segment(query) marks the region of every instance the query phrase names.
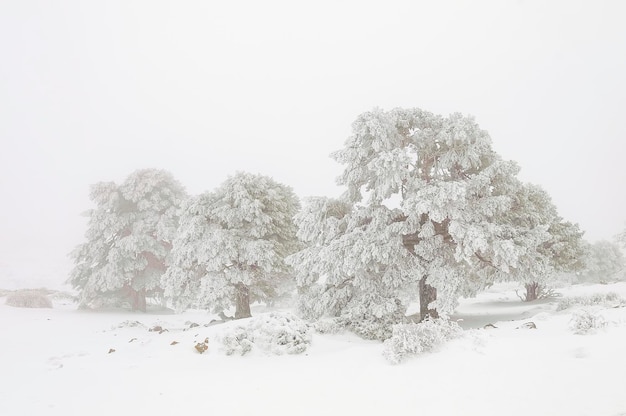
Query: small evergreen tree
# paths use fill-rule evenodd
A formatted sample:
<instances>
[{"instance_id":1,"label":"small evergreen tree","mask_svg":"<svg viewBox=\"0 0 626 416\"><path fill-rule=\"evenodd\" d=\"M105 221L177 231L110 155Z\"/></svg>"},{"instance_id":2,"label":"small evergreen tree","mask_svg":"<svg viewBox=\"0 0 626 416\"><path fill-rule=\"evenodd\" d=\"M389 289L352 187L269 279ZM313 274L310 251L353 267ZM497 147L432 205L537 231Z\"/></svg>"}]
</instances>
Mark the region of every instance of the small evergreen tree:
<instances>
[{"instance_id":1,"label":"small evergreen tree","mask_svg":"<svg viewBox=\"0 0 626 416\"><path fill-rule=\"evenodd\" d=\"M153 169L134 171L120 186L111 181L92 185L90 197L97 207L86 213L89 218L88 228L85 235L87 240L70 254L76 264L68 281L79 293L81 304L88 306L114 301L129 300L133 310L146 311L146 296L161 295L160 279L166 268L166 261L177 226L179 206L185 197L184 189L169 172Z\"/></svg>"},{"instance_id":2,"label":"small evergreen tree","mask_svg":"<svg viewBox=\"0 0 626 416\"><path fill-rule=\"evenodd\" d=\"M266 299L274 294L276 287L284 283L285 273L290 271L283 259L297 249L296 230L293 219L299 208L299 202L292 189L267 177L245 173L239 173L227 179L217 190L190 199L184 206L177 237L174 241L171 266L162 281L168 296L180 311L192 305L212 309L217 312L235 306L235 318L250 317L250 299Z\"/></svg>"}]
</instances>

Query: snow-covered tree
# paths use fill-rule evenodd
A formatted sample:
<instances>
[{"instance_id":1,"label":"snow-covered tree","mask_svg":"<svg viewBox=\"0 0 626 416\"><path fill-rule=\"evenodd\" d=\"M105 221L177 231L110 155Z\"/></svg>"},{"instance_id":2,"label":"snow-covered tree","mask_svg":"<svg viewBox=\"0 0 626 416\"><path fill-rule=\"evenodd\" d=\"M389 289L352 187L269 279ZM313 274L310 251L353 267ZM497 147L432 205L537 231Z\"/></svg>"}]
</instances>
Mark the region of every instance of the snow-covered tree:
<instances>
[{"instance_id":1,"label":"snow-covered tree","mask_svg":"<svg viewBox=\"0 0 626 416\"><path fill-rule=\"evenodd\" d=\"M129 299L133 309L146 311L146 296L161 295L160 279L166 269L166 259L170 251L178 223L178 209L186 196L183 187L167 171L152 169L134 171L121 185L110 182L97 183L91 187L90 197L97 207L85 213L89 217L86 235L87 241L77 247L71 254L75 264L68 282L79 291L81 303L85 305L103 304L110 300Z\"/></svg>"},{"instance_id":2,"label":"snow-covered tree","mask_svg":"<svg viewBox=\"0 0 626 416\"><path fill-rule=\"evenodd\" d=\"M515 265L509 269L507 280L515 280L524 284L526 292L522 300L529 301L534 300L549 293L548 283L559 273L572 272L581 269L584 250L582 244L582 233L577 225L563 220L558 214L557 210L547 192L538 186L524 183L512 196L513 200L511 208L498 219L511 227L510 234L517 246L523 248Z\"/></svg>"},{"instance_id":3,"label":"snow-covered tree","mask_svg":"<svg viewBox=\"0 0 626 416\"><path fill-rule=\"evenodd\" d=\"M623 247L626 248L626 229L624 229L621 233L615 236L615 241Z\"/></svg>"},{"instance_id":4,"label":"snow-covered tree","mask_svg":"<svg viewBox=\"0 0 626 416\"><path fill-rule=\"evenodd\" d=\"M479 128L472 118L454 114L444 117L417 109L396 109L387 112L376 110L362 114L353 125L353 133L343 149L331 155L345 167L337 183L348 188L340 200L314 199L309 201L297 219L300 238L307 244L306 248L288 259L297 271L298 284L302 293L301 310L312 315L326 314L352 317L370 314L373 321L401 316L406 306L402 299L407 289L419 288L421 318L452 312L460 295L470 295L494 281L513 277L515 268L534 267L527 254L549 240L548 225L542 218L524 223L521 219L530 212L522 208L523 199L529 199L528 190L516 177L518 169L515 163L502 160L492 149L489 135Z\"/></svg>"},{"instance_id":5,"label":"snow-covered tree","mask_svg":"<svg viewBox=\"0 0 626 416\"><path fill-rule=\"evenodd\" d=\"M212 309L217 312L235 306L235 318L250 317L250 299L266 299L274 294L276 287L284 283L285 275L290 270L283 260L299 247L293 218L299 208L299 202L291 188L264 176L245 173L238 173L228 179L216 190L188 200L183 209L177 237L174 241L171 266L162 280L166 295L180 311L192 305Z\"/></svg>"},{"instance_id":6,"label":"snow-covered tree","mask_svg":"<svg viewBox=\"0 0 626 416\"><path fill-rule=\"evenodd\" d=\"M585 266L581 273L583 280L591 282L607 282L613 280L619 280L623 277L619 274L623 273L626 266L626 260L623 253L617 244L610 241L602 240L588 245L585 260Z\"/></svg>"},{"instance_id":7,"label":"snow-covered tree","mask_svg":"<svg viewBox=\"0 0 626 416\"><path fill-rule=\"evenodd\" d=\"M339 317L346 326L365 338L384 339L391 335L391 326L403 320L407 298L405 288L417 280L421 269L416 257L404 248L402 238L401 211L383 206L367 207L355 206L345 201L320 197L307 199L302 210L295 218L299 227L298 236L306 247L288 258L288 262L294 266L300 291L299 302L300 312L307 318L314 319L324 315Z\"/></svg>"}]
</instances>

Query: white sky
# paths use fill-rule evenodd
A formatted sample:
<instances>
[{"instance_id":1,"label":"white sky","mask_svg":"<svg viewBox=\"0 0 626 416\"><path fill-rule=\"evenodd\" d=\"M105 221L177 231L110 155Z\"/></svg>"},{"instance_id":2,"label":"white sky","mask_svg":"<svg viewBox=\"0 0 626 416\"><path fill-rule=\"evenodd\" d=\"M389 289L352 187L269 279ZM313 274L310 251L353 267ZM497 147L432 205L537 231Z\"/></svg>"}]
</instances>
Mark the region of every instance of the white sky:
<instances>
[{"instance_id":1,"label":"white sky","mask_svg":"<svg viewBox=\"0 0 626 416\"><path fill-rule=\"evenodd\" d=\"M580 223L590 241L611 238L626 225L626 208L624 156L626 152L626 2L590 1L324 1L308 2L282 1L60 1L5 0L0 2L0 270L0 281L64 282L70 265L65 255L82 241L85 225L80 213L89 207L88 186L96 181L121 180L136 168L155 167L170 170L193 194L212 189L237 170L266 174L293 187L300 196L340 194L334 180L341 168L327 156L341 147L357 114L374 108L417 107L443 114L458 112L475 115L479 124L491 134L496 151L522 165L522 178L547 188L565 218Z\"/></svg>"}]
</instances>

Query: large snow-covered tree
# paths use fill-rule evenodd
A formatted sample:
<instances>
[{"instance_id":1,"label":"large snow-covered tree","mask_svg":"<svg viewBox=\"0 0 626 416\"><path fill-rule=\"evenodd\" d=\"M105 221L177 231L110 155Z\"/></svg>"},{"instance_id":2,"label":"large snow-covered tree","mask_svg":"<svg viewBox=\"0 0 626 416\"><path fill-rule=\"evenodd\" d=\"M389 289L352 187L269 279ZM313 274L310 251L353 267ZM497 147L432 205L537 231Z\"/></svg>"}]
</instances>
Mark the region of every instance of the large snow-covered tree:
<instances>
[{"instance_id":1,"label":"large snow-covered tree","mask_svg":"<svg viewBox=\"0 0 626 416\"><path fill-rule=\"evenodd\" d=\"M82 305L92 305L112 300L129 300L133 309L146 311L146 296L161 295L160 279L166 268L166 262L177 227L179 206L186 196L183 186L169 173L163 170L145 169L131 173L121 185L110 182L97 183L91 187L90 198L97 206L86 213L89 218L85 241L70 254L76 263L68 282L78 291Z\"/></svg>"},{"instance_id":2,"label":"large snow-covered tree","mask_svg":"<svg viewBox=\"0 0 626 416\"><path fill-rule=\"evenodd\" d=\"M515 163L502 160L491 147L490 137L471 118L456 114L444 117L418 109L396 109L389 111L376 110L362 114L353 124L353 132L343 149L331 155L345 167L337 183L348 188L340 200L313 199L297 218L300 237L308 246L289 259L296 271L302 297L301 310L311 305L317 314L326 313L336 316L350 316L367 309L375 318L399 316L404 307L402 298L407 289L419 288L421 318L452 312L459 295L470 295L496 280L514 277L513 270L533 267L529 252L549 240L547 215L534 221L522 221L531 205L526 203L532 192L517 179L518 168Z\"/></svg>"},{"instance_id":3,"label":"large snow-covered tree","mask_svg":"<svg viewBox=\"0 0 626 416\"><path fill-rule=\"evenodd\" d=\"M246 173L239 173L227 179L217 190L190 199L184 206L177 237L174 241L171 265L163 280L167 296L180 311L192 305L219 311L235 306L235 318L250 317L250 299L266 299L271 296L290 270L283 259L299 247L293 218L299 209L299 201L290 187L279 183L268 177Z\"/></svg>"}]
</instances>

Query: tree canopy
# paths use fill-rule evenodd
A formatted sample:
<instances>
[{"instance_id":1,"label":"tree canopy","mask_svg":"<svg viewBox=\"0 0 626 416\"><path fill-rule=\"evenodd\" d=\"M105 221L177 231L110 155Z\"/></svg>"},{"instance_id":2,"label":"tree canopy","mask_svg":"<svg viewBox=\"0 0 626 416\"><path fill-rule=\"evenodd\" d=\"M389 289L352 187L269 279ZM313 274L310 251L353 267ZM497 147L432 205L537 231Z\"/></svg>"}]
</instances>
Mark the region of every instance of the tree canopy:
<instances>
[{"instance_id":1,"label":"tree canopy","mask_svg":"<svg viewBox=\"0 0 626 416\"><path fill-rule=\"evenodd\" d=\"M547 194L538 188L523 184L516 177L519 169L515 163L503 160L492 148L488 134L477 125L473 118L455 114L445 117L418 109L395 109L390 111L376 110L359 115L352 127L353 132L342 148L331 156L345 167L337 183L347 189L339 200L323 198L309 199L296 219L300 237L307 246L289 259L295 268L302 297L300 305L303 312L315 315L326 314L342 317L356 326L364 325L356 321L381 322L403 316L406 306L406 294L419 289L421 317L453 311L459 295L471 295L497 280L510 279L525 273L540 274L549 266L550 226L559 221Z\"/></svg>"},{"instance_id":2,"label":"tree canopy","mask_svg":"<svg viewBox=\"0 0 626 416\"><path fill-rule=\"evenodd\" d=\"M296 230L293 219L299 208L299 202L292 189L265 176L239 173L227 179L218 189L189 199L183 208L180 224L173 248L171 265L162 280L167 295L180 310L193 305L220 311L235 306L235 318L250 316L250 299L265 299L273 294L274 290L289 269L283 260L297 248Z\"/></svg>"},{"instance_id":3,"label":"tree canopy","mask_svg":"<svg viewBox=\"0 0 626 416\"><path fill-rule=\"evenodd\" d=\"M96 207L88 211L88 228L85 235L87 241L77 247L71 255L75 263L69 281L74 288L79 290L81 303L85 305L105 304L109 301L117 302L129 298L133 309L146 310L146 295L161 295L160 279L166 268L166 259L171 249L171 243L176 233L178 218L178 208L186 195L183 187L166 170L146 169L131 173L121 185L110 182L100 182L91 187L90 197Z\"/></svg>"}]
</instances>

